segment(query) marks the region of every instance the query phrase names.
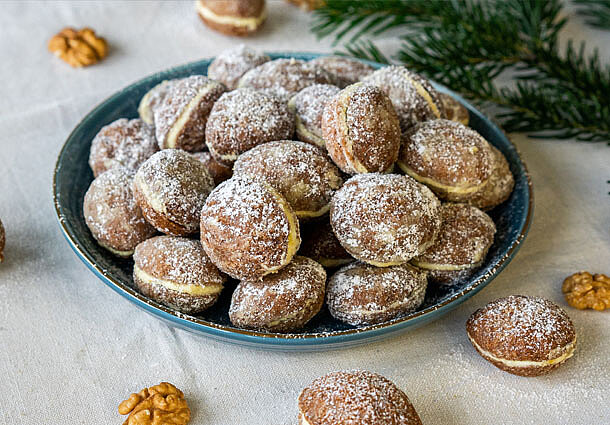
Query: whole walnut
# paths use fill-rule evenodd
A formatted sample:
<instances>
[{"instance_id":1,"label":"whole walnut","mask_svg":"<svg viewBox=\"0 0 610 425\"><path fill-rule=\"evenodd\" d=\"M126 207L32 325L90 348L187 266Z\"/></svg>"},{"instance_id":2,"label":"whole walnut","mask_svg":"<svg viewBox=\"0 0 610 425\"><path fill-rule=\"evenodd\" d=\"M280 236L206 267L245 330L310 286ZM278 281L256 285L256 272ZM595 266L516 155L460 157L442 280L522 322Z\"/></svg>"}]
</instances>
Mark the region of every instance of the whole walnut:
<instances>
[{"instance_id":1,"label":"whole walnut","mask_svg":"<svg viewBox=\"0 0 610 425\"><path fill-rule=\"evenodd\" d=\"M121 415L129 415L123 425L186 425L190 420L190 410L182 392L172 384L165 382L159 384L142 390L138 393L131 394L129 398L120 403L118 410Z\"/></svg>"}]
</instances>

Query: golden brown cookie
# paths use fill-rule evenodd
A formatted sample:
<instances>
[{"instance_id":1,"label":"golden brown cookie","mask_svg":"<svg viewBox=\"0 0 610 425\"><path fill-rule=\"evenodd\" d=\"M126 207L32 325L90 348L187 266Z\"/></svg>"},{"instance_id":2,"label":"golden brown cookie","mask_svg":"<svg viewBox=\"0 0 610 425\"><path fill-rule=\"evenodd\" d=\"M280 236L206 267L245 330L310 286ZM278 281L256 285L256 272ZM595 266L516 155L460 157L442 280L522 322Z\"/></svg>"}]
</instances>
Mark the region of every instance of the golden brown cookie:
<instances>
[{"instance_id":1,"label":"golden brown cookie","mask_svg":"<svg viewBox=\"0 0 610 425\"><path fill-rule=\"evenodd\" d=\"M327 216L319 221L312 222L307 227L301 227L302 243L298 254L311 258L321 264L326 268L335 268L340 267L355 261L355 260L341 245L334 234Z\"/></svg>"},{"instance_id":2,"label":"golden brown cookie","mask_svg":"<svg viewBox=\"0 0 610 425\"><path fill-rule=\"evenodd\" d=\"M84 197L83 206L83 213L85 221L93 236L100 245L114 254L123 257L131 256L136 246L156 233L155 229L145 220L141 210L137 204L132 192L133 172L123 167L117 167L103 173L92 182Z\"/></svg>"},{"instance_id":3,"label":"golden brown cookie","mask_svg":"<svg viewBox=\"0 0 610 425\"><path fill-rule=\"evenodd\" d=\"M457 100L448 94L444 93L439 93L445 116L446 119L453 121L455 121L467 126L469 123L469 114L468 109Z\"/></svg>"},{"instance_id":4,"label":"golden brown cookie","mask_svg":"<svg viewBox=\"0 0 610 425\"><path fill-rule=\"evenodd\" d=\"M326 102L341 91L338 87L326 84L316 84L303 89L291 98L288 104L291 111L295 114L296 122L296 134L299 140L312 144L321 148L325 148L325 142L322 136L322 118Z\"/></svg>"},{"instance_id":5,"label":"golden brown cookie","mask_svg":"<svg viewBox=\"0 0 610 425\"><path fill-rule=\"evenodd\" d=\"M248 71L266 62L270 61L270 57L263 53L242 44L234 48L224 51L216 57L208 67L208 77L213 79L222 83L230 90L234 90L237 86L239 79Z\"/></svg>"},{"instance_id":6,"label":"golden brown cookie","mask_svg":"<svg viewBox=\"0 0 610 425\"><path fill-rule=\"evenodd\" d=\"M290 112L286 103L271 94L249 88L241 88L225 94L218 100L211 111L206 130L206 143L211 153L217 161L231 166L240 154L256 146L270 141L291 139L294 132L294 115Z\"/></svg>"},{"instance_id":7,"label":"golden brown cookie","mask_svg":"<svg viewBox=\"0 0 610 425\"><path fill-rule=\"evenodd\" d=\"M177 236L183 236L199 232L199 214L208 195L214 187L214 182L207 169L201 162L191 155L184 151L175 149L165 149L155 154L144 163L137 171L133 184L133 190L136 201L140 207L146 220L161 232Z\"/></svg>"},{"instance_id":8,"label":"golden brown cookie","mask_svg":"<svg viewBox=\"0 0 610 425\"><path fill-rule=\"evenodd\" d=\"M324 69L334 77L335 84L341 88L343 88L360 81L365 77L373 73L376 70L371 66L361 61L352 58L340 56L321 56L310 61L312 63Z\"/></svg>"},{"instance_id":9,"label":"golden brown cookie","mask_svg":"<svg viewBox=\"0 0 610 425\"><path fill-rule=\"evenodd\" d=\"M428 281L444 285L453 285L470 276L483 262L489 249L493 243L496 230L494 222L487 214L475 207L465 204L446 203L440 207L441 227L435 243L422 254L412 260L412 264L429 272Z\"/></svg>"},{"instance_id":10,"label":"golden brown cookie","mask_svg":"<svg viewBox=\"0 0 610 425\"><path fill-rule=\"evenodd\" d=\"M515 183L513 175L506 159L500 151L490 144L490 146L494 154L494 161L493 170L490 177L487 182L482 188L469 197L466 202L483 210L490 210L506 201L510 196L514 188Z\"/></svg>"},{"instance_id":11,"label":"golden brown cookie","mask_svg":"<svg viewBox=\"0 0 610 425\"><path fill-rule=\"evenodd\" d=\"M403 142L397 163L404 172L430 188L442 199L457 202L466 201L483 188L488 182L496 165L494 153L489 143L477 132L459 123L443 119L422 122L403 135Z\"/></svg>"},{"instance_id":12,"label":"golden brown cookie","mask_svg":"<svg viewBox=\"0 0 610 425\"><path fill-rule=\"evenodd\" d=\"M209 196L201 212L201 242L206 252L215 264L224 272L237 279L260 280L263 276L276 272L291 262L301 243L298 219L286 199L268 183L254 181L250 179L233 177L219 185Z\"/></svg>"},{"instance_id":13,"label":"golden brown cookie","mask_svg":"<svg viewBox=\"0 0 610 425\"><path fill-rule=\"evenodd\" d=\"M515 295L495 300L472 314L465 325L469 339L477 351L487 360L499 368L513 374L523 376L537 376L550 372L574 355L576 344L576 335L574 327L570 319L562 309L550 301L537 297Z\"/></svg>"},{"instance_id":14,"label":"golden brown cookie","mask_svg":"<svg viewBox=\"0 0 610 425\"><path fill-rule=\"evenodd\" d=\"M372 74L362 79L363 82L380 87L390 98L399 118L401 128L403 132L419 122L445 117L439 91L433 88L429 81L401 66L388 66L377 70Z\"/></svg>"},{"instance_id":15,"label":"golden brown cookie","mask_svg":"<svg viewBox=\"0 0 610 425\"><path fill-rule=\"evenodd\" d=\"M246 36L256 32L265 21L267 14L265 0L197 0L196 7L198 14L204 23L210 28L227 35L234 36Z\"/></svg>"},{"instance_id":16,"label":"golden brown cookie","mask_svg":"<svg viewBox=\"0 0 610 425\"><path fill-rule=\"evenodd\" d=\"M342 171L349 174L380 172L384 172L391 168L397 158L400 147L400 128L398 118L389 97L379 88L361 83L356 83L344 89L326 104L322 120L322 132L329 155Z\"/></svg>"},{"instance_id":17,"label":"golden brown cookie","mask_svg":"<svg viewBox=\"0 0 610 425\"><path fill-rule=\"evenodd\" d=\"M332 76L324 70L309 62L292 58L288 59L278 59L267 62L247 72L239 81L238 87L250 87L255 89L264 90L271 92L286 102L293 96L303 89L314 84L333 84Z\"/></svg>"},{"instance_id":18,"label":"golden brown cookie","mask_svg":"<svg viewBox=\"0 0 610 425\"><path fill-rule=\"evenodd\" d=\"M229 316L233 325L242 328L284 333L298 331L319 312L323 304L326 279L326 272L320 264L308 258L296 255L289 264L276 273L267 275L261 280L242 280L234 291L229 312Z\"/></svg>"},{"instance_id":19,"label":"golden brown cookie","mask_svg":"<svg viewBox=\"0 0 610 425\"><path fill-rule=\"evenodd\" d=\"M166 95L170 89L172 84L181 80L164 80L149 90L141 99L138 108L138 113L141 119L149 126L154 127L154 110Z\"/></svg>"},{"instance_id":20,"label":"golden brown cookie","mask_svg":"<svg viewBox=\"0 0 610 425\"><path fill-rule=\"evenodd\" d=\"M216 302L222 290L226 279L208 257L201 246L199 241L181 237L169 236L157 236L140 243L136 248L133 256L134 262L133 278L136 285L144 295L160 303L187 314L197 314L208 308Z\"/></svg>"},{"instance_id":21,"label":"golden brown cookie","mask_svg":"<svg viewBox=\"0 0 610 425\"><path fill-rule=\"evenodd\" d=\"M200 75L195 75L175 81L168 85L166 94L160 98L158 103L152 109L156 136L160 149L182 149L188 151L202 151L205 147L205 131L208 117L216 100L225 92L225 87L220 83Z\"/></svg>"},{"instance_id":22,"label":"golden brown cookie","mask_svg":"<svg viewBox=\"0 0 610 425\"><path fill-rule=\"evenodd\" d=\"M433 244L440 227L440 203L431 191L408 176L392 174L381 174L373 173L356 175L346 182L335 194L331 203L330 217L333 230L341 245L354 257L370 264L383 267L401 264L422 253Z\"/></svg>"},{"instance_id":23,"label":"golden brown cookie","mask_svg":"<svg viewBox=\"0 0 610 425\"><path fill-rule=\"evenodd\" d=\"M422 423L418 415L406 394L390 381L382 376L371 372L360 370L333 372L315 380L301 392L298 398L299 420L299 425L421 425Z\"/></svg>"},{"instance_id":24,"label":"golden brown cookie","mask_svg":"<svg viewBox=\"0 0 610 425\"><path fill-rule=\"evenodd\" d=\"M224 181L232 177L233 171L231 167L221 163L214 159L212 155L207 151L202 152L198 152L192 153L193 156L206 166L209 173L213 179L215 185L218 185Z\"/></svg>"},{"instance_id":25,"label":"golden brown cookie","mask_svg":"<svg viewBox=\"0 0 610 425\"><path fill-rule=\"evenodd\" d=\"M234 164L234 172L235 176L249 177L259 181L265 181L278 190L289 203L298 218L305 219L322 216L329 211L331 198L335 192L343 184L343 180L338 169L320 149L307 143L283 140L271 142L260 145L242 154Z\"/></svg>"},{"instance_id":26,"label":"golden brown cookie","mask_svg":"<svg viewBox=\"0 0 610 425\"><path fill-rule=\"evenodd\" d=\"M388 267L378 267L359 262L347 265L335 272L328 281L326 300L331 315L338 320L357 326L381 323L404 316L414 311L423 303L427 286L426 272L406 264Z\"/></svg>"},{"instance_id":27,"label":"golden brown cookie","mask_svg":"<svg viewBox=\"0 0 610 425\"><path fill-rule=\"evenodd\" d=\"M153 130L140 119L129 120L121 118L105 126L97 133L92 142L90 151L89 164L95 177L110 169L117 167L124 167L135 172L141 164L158 151L158 145Z\"/></svg>"}]
</instances>

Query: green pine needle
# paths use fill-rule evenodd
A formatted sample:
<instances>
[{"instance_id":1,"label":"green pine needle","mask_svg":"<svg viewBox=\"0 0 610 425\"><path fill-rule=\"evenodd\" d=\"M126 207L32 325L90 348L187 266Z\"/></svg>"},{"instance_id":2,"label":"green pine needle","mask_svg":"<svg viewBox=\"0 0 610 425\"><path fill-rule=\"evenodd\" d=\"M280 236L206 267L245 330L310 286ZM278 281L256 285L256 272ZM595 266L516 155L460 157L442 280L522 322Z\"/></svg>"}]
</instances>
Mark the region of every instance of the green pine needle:
<instances>
[{"instance_id":1,"label":"green pine needle","mask_svg":"<svg viewBox=\"0 0 610 425\"><path fill-rule=\"evenodd\" d=\"M610 30L610 1L606 0L575 0L574 3L579 6L578 11L579 14L585 17L587 24L602 29Z\"/></svg>"},{"instance_id":2,"label":"green pine needle","mask_svg":"<svg viewBox=\"0 0 610 425\"><path fill-rule=\"evenodd\" d=\"M411 0L357 1L327 0L326 5L316 12L313 29L320 37L333 36L335 43L342 42L348 55L383 63L398 62L461 93L481 105L496 104L503 110L497 116L506 130L527 132L539 137L572 138L583 141L610 141L610 67L602 65L596 51L586 55L584 42L576 48L570 41L562 50L558 46L558 35L568 20L562 17L561 0L503 0ZM397 34L402 43L397 54L389 59L370 38L390 30ZM508 69L517 75L514 87L499 88L495 79Z\"/></svg>"}]
</instances>

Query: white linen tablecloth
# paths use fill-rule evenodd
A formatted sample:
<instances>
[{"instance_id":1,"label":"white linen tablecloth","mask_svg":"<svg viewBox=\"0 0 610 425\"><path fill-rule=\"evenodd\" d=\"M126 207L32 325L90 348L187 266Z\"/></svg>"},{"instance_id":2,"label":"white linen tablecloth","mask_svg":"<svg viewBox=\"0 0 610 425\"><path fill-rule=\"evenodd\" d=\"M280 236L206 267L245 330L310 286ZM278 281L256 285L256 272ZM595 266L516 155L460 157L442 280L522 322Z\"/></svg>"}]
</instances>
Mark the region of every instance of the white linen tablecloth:
<instances>
[{"instance_id":1,"label":"white linen tablecloth","mask_svg":"<svg viewBox=\"0 0 610 425\"><path fill-rule=\"evenodd\" d=\"M566 305L560 290L563 278L580 269L610 274L610 148L604 144L532 140L518 134L513 137L531 172L535 197L535 213L530 233L515 259L487 288L454 311L431 324L378 343L333 352L293 353L269 352L222 343L176 329L144 313L101 283L73 254L56 223L51 194L52 175L56 157L69 132L89 110L118 89L156 71L219 53L239 41L208 30L197 18L192 2L80 2L66 3L0 2L0 215L7 231L6 261L0 265L0 328L1 424L120 424L116 405L131 393L166 380L183 389L192 409L192 424L229 425L236 424L281 425L296 424L296 398L300 390L316 377L337 369L365 368L386 375L407 393L426 424L610 424L610 312L578 311ZM465 336L464 323L473 311L493 299L511 294L537 295L551 299L566 309L577 327L579 345L575 356L551 375L537 378L520 378L498 370L476 354ZM270 51L331 51L330 40L317 41L308 31L309 15L282 2L271 1L269 21L259 34L244 41L251 46ZM112 48L107 59L91 68L73 69L51 55L45 45L49 37L66 25L90 26L107 38ZM567 34L601 47L605 59L610 55L610 34L588 28L574 17Z\"/></svg>"}]
</instances>

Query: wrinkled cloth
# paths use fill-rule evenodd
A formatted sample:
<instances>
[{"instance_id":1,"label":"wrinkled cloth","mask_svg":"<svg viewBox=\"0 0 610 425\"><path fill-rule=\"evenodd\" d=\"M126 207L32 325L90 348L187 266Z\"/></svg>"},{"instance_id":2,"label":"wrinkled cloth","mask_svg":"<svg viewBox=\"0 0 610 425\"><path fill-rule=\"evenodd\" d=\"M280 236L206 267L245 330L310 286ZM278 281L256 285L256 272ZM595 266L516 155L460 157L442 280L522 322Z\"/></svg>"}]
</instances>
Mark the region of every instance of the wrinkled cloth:
<instances>
[{"instance_id":1,"label":"wrinkled cloth","mask_svg":"<svg viewBox=\"0 0 610 425\"><path fill-rule=\"evenodd\" d=\"M166 380L183 390L192 409L192 425L294 425L297 421L296 399L301 389L317 377L333 370L364 368L388 377L407 393L425 424L604 424L610 417L608 386L610 382L610 323L607 312L577 311L566 304L560 291L563 278L579 270L610 274L610 148L604 145L534 139L513 135L532 176L536 208L531 229L517 256L487 288L439 320L383 341L331 352L297 353L270 352L224 343L176 329L140 310L104 285L74 254L60 232L52 203L52 176L57 155L69 133L88 111L114 92L151 73L216 54L240 41L267 51L331 51L330 40L317 41L308 29L311 16L283 2L270 1L269 20L259 34L247 39L230 38L211 31L199 21L192 2L2 2L0 17L0 215L7 231L6 261L0 265L0 374L3 378L0 424L120 424L124 419L117 414L117 405L131 393ZM537 378L522 378L502 372L481 358L470 345L465 334L465 321L473 311L496 298L513 294L537 295L553 300L569 312L579 334L576 355L552 374ZM96 66L75 70L47 52L46 42L54 33L67 26L90 26L109 41L110 55ZM574 17L567 34L593 41L606 60L610 54L610 34L588 28Z\"/></svg>"}]
</instances>

